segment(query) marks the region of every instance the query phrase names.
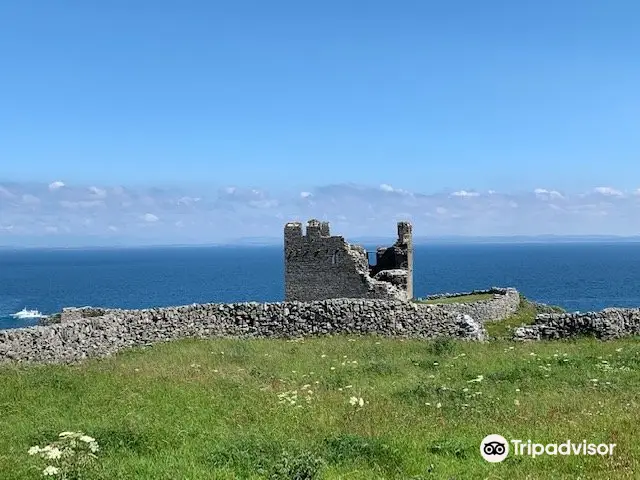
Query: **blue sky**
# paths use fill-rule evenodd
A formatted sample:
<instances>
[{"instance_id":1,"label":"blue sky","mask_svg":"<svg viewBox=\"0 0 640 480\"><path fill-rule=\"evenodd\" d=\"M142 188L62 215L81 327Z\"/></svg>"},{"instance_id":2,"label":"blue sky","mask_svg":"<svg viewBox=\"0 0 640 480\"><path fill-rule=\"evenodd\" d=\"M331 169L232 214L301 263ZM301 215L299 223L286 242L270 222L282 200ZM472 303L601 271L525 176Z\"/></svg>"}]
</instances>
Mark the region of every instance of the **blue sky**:
<instances>
[{"instance_id":1,"label":"blue sky","mask_svg":"<svg viewBox=\"0 0 640 480\"><path fill-rule=\"evenodd\" d=\"M276 192L291 198L324 186L359 183L378 191L383 184L403 191L448 197L455 191L493 191L535 196L534 190L559 191L564 197L606 188L633 196L640 185L640 61L639 3L635 1L554 0L528 1L323 1L124 1L92 2L67 0L56 2L0 2L0 183L14 197L0 196L5 203L42 189L57 181L80 188L178 188L193 196L233 188ZM615 227L591 222L589 229L599 232L628 229L622 220ZM5 213L0 226L14 225L17 220ZM308 214L321 217L329 211L311 209ZM540 227L544 230L564 231L560 226Z\"/></svg>"}]
</instances>

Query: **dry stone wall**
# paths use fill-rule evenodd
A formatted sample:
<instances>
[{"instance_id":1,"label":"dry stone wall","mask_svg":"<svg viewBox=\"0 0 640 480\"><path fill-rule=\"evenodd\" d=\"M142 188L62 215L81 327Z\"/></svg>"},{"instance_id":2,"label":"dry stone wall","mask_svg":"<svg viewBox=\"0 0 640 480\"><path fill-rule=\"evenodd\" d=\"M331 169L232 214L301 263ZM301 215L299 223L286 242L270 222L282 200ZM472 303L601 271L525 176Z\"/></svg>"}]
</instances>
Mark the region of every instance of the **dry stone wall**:
<instances>
[{"instance_id":1,"label":"dry stone wall","mask_svg":"<svg viewBox=\"0 0 640 480\"><path fill-rule=\"evenodd\" d=\"M630 336L640 335L640 308L627 309L617 308L609 308L598 312L551 314L538 314L534 324L520 327L514 330L513 340L538 340L571 338L585 335L607 340Z\"/></svg>"},{"instance_id":2,"label":"dry stone wall","mask_svg":"<svg viewBox=\"0 0 640 480\"><path fill-rule=\"evenodd\" d=\"M520 303L520 296L517 290L513 288L504 288L492 287L494 288L483 290L475 290L471 292L454 294L448 293L440 295L432 295L425 298L428 300L435 300L456 297L463 295L488 294L493 294L493 298L465 303L450 303L436 304L445 310L469 315L475 320L481 323L504 320L517 311Z\"/></svg>"},{"instance_id":3,"label":"dry stone wall","mask_svg":"<svg viewBox=\"0 0 640 480\"><path fill-rule=\"evenodd\" d=\"M340 334L371 334L419 338L454 337L470 340L485 340L487 334L482 326L467 315L451 312L434 305L420 305L398 301L362 299L333 299L306 303L296 302L261 303L209 304L141 310L66 309L61 323L51 325L0 331L0 361L37 362L53 363L78 361L86 358L107 356L125 348L188 337L210 338L215 337L258 338L264 337L287 338ZM87 313L104 315L83 317Z\"/></svg>"}]
</instances>

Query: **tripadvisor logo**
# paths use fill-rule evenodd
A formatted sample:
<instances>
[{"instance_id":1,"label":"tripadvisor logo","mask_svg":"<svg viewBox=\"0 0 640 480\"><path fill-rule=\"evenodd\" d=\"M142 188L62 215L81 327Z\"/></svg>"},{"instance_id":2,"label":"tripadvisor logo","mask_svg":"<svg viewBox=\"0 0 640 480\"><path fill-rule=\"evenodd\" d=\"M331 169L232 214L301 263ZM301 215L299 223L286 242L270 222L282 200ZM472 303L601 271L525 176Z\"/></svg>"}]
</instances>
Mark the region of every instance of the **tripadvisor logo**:
<instances>
[{"instance_id":1,"label":"tripadvisor logo","mask_svg":"<svg viewBox=\"0 0 640 480\"><path fill-rule=\"evenodd\" d=\"M525 441L516 439L508 441L500 435L496 434L485 436L480 445L480 452L482 457L487 461L493 463L501 462L507 457L510 451L510 443L515 456L529 456L533 458L543 455L555 456L560 455L587 455L592 456L597 455L601 456L612 455L616 444L602 444L587 443L586 439L581 442L577 443L567 440L561 443L551 443L547 444L535 443L530 440Z\"/></svg>"},{"instance_id":2,"label":"tripadvisor logo","mask_svg":"<svg viewBox=\"0 0 640 480\"><path fill-rule=\"evenodd\" d=\"M480 452L483 458L488 462L495 463L503 461L507 456L509 452L509 444L505 438L497 434L493 434L485 437L482 441L480 447Z\"/></svg>"}]
</instances>

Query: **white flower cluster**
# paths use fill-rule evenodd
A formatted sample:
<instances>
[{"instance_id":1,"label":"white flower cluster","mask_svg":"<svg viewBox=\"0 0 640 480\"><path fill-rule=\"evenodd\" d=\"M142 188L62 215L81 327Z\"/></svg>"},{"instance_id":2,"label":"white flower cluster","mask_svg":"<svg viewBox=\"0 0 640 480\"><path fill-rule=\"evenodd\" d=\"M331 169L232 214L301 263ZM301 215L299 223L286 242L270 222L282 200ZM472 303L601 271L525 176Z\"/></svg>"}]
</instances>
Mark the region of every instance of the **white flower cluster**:
<instances>
[{"instance_id":1,"label":"white flower cluster","mask_svg":"<svg viewBox=\"0 0 640 480\"><path fill-rule=\"evenodd\" d=\"M42 472L42 476L51 476L64 475L70 464L78 462L72 461L84 457L94 457L99 450L99 445L95 439L81 432L73 432L67 431L59 434L58 440L48 445L41 447L37 445L29 448L27 453L32 456L38 455L49 463L55 463L55 465L47 465Z\"/></svg>"}]
</instances>

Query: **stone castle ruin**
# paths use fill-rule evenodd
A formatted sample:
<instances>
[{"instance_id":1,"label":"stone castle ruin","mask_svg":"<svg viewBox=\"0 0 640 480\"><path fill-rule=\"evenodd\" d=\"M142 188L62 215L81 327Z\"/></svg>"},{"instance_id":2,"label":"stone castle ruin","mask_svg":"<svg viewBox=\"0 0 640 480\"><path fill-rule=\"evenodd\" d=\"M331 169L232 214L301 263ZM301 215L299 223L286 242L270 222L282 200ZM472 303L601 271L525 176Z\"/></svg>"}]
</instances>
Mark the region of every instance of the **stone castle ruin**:
<instances>
[{"instance_id":1,"label":"stone castle ruin","mask_svg":"<svg viewBox=\"0 0 640 480\"><path fill-rule=\"evenodd\" d=\"M301 222L286 223L284 231L285 284L285 301L300 301L304 302L337 298L360 298L398 300L407 301L413 298L413 259L412 226L407 222L399 222L397 226L397 239L393 246L378 248L376 252L376 262L373 266L369 264L368 254L362 246L349 244L342 236L330 236L329 222L323 222L313 219L307 222L306 231L303 235Z\"/></svg>"}]
</instances>

